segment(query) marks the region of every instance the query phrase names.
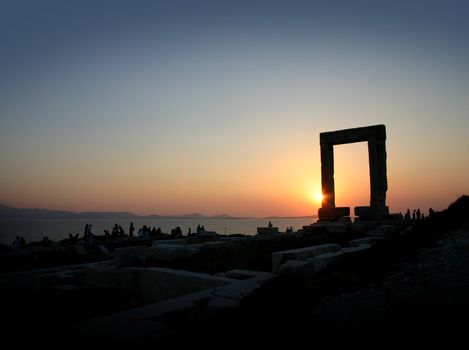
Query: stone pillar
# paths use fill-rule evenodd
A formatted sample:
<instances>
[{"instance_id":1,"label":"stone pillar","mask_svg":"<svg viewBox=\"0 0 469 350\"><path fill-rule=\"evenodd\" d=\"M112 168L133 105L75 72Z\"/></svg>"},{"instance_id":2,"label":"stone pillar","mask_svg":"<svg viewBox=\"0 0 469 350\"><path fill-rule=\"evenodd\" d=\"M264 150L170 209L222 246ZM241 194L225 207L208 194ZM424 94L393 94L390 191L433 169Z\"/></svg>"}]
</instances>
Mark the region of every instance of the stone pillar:
<instances>
[{"instance_id":1,"label":"stone pillar","mask_svg":"<svg viewBox=\"0 0 469 350\"><path fill-rule=\"evenodd\" d=\"M370 173L370 190L371 194L370 199L370 206L377 209L384 209L386 206L387 178L386 165L386 158L385 139L381 140L369 140L368 142Z\"/></svg>"},{"instance_id":2,"label":"stone pillar","mask_svg":"<svg viewBox=\"0 0 469 350\"><path fill-rule=\"evenodd\" d=\"M335 200L334 177L334 160L333 145L328 143L321 143L321 168L322 190L323 197L322 204L322 208L335 208Z\"/></svg>"}]
</instances>

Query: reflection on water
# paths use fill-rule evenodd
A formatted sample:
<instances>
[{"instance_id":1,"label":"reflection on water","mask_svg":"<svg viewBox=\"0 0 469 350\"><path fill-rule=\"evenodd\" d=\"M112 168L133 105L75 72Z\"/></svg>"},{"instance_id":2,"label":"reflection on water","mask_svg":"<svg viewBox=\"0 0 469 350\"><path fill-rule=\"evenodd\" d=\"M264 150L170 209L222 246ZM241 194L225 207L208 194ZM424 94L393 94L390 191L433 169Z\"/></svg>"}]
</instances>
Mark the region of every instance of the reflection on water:
<instances>
[{"instance_id":1,"label":"reflection on water","mask_svg":"<svg viewBox=\"0 0 469 350\"><path fill-rule=\"evenodd\" d=\"M296 230L315 221L315 218L310 218L242 219L144 219L122 220L96 219L62 220L11 221L0 221L0 243L10 245L16 236L23 236L27 242L37 241L41 240L45 236L52 240L57 241L68 237L69 233L75 234L79 233L81 238L83 236L84 228L87 223L92 225L92 232L96 234L102 235L104 230L112 231L112 227L116 224L121 225L127 235L130 223L132 220L136 229L134 234L138 233L138 229L144 225L152 227L161 228L163 232L170 233L172 228L179 226L186 235L190 226L193 233L198 225L203 225L206 230L214 231L220 234L234 234L239 233L249 235L255 235L257 227L266 226L270 220L282 233L291 226Z\"/></svg>"}]
</instances>

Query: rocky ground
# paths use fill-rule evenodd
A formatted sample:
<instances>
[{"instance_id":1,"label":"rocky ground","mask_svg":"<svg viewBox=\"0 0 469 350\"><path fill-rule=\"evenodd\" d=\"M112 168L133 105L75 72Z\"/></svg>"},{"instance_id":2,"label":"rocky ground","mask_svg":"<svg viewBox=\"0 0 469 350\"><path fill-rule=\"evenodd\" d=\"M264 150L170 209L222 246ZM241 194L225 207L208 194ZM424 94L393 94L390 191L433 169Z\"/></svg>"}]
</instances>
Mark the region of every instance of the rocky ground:
<instances>
[{"instance_id":1,"label":"rocky ground","mask_svg":"<svg viewBox=\"0 0 469 350\"><path fill-rule=\"evenodd\" d=\"M434 233L428 224L376 245L369 254L335 267L313 278L301 278L297 276L284 276L274 279L245 299L238 308L231 310L212 320L201 322L194 321L193 327L181 328L178 335L167 340L167 345L189 346L202 346L206 348L217 348L222 344L234 348L242 346L267 346L275 348L311 348L319 344L399 344L413 342L427 345L442 341L447 345L456 343L466 337L469 314L469 227ZM426 231L428 237L422 238Z\"/></svg>"},{"instance_id":2,"label":"rocky ground","mask_svg":"<svg viewBox=\"0 0 469 350\"><path fill-rule=\"evenodd\" d=\"M394 272L353 293L348 293L334 297L325 298L311 313L311 319L307 321L313 327L320 330L324 340L331 338L336 342L364 341L376 332L382 335L391 331L394 337L399 337L398 331L407 337L412 336L414 340L422 339L429 340L441 340L446 337L453 340L463 335L461 328L469 324L469 228L464 228L448 234L436 241L434 247L425 248L412 260L401 259L396 262Z\"/></svg>"},{"instance_id":3,"label":"rocky ground","mask_svg":"<svg viewBox=\"0 0 469 350\"><path fill-rule=\"evenodd\" d=\"M465 341L469 315L469 197L465 196L446 210L425 221L410 223L407 228L379 241L363 253L343 260L314 276L287 274L270 279L261 287L243 299L239 305L208 317L199 313L176 313L165 319L170 333L144 345L149 348L256 348L309 349L320 345L343 344L383 346L393 344L404 346L410 343L421 346L442 343L447 347ZM51 347L49 339L58 338L70 348L75 344L87 344L87 348L101 348L106 344L94 344L92 339L72 340L63 329L73 322L91 317L85 310L92 310L97 314L106 314L115 309L132 307L126 295L82 293L76 296L72 304L69 299L62 300L51 294L48 299L23 301L19 309L12 303L2 303L2 313L15 331L24 330L32 343L44 342ZM191 261L191 266L201 271L211 273L228 268L233 264L256 270L270 267L271 253L278 248L267 241L261 240L248 246L242 245L231 253L217 250L204 259ZM325 240L340 241L356 238L357 232L352 232L350 237L320 233L298 240L280 239L281 247L311 246ZM35 328L44 315L52 316L54 327ZM178 268L186 268L184 260ZM237 256L243 256L243 261L238 261Z\"/></svg>"}]
</instances>

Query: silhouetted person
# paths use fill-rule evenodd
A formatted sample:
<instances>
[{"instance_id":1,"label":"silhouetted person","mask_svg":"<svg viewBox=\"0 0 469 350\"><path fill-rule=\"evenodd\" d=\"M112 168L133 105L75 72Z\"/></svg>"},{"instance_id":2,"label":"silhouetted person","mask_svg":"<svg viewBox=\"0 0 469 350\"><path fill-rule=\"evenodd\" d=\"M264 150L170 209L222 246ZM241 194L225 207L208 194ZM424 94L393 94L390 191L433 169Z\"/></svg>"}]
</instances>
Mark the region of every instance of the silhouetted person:
<instances>
[{"instance_id":1,"label":"silhouetted person","mask_svg":"<svg viewBox=\"0 0 469 350\"><path fill-rule=\"evenodd\" d=\"M271 222L272 221L269 221L268 226L269 228L273 227L273 226Z\"/></svg>"},{"instance_id":2,"label":"silhouetted person","mask_svg":"<svg viewBox=\"0 0 469 350\"><path fill-rule=\"evenodd\" d=\"M180 227L178 225L176 228L171 230L171 236L174 237L181 237L182 235L182 231Z\"/></svg>"},{"instance_id":3,"label":"silhouetted person","mask_svg":"<svg viewBox=\"0 0 469 350\"><path fill-rule=\"evenodd\" d=\"M412 220L415 221L416 219L416 211L414 208L412 215Z\"/></svg>"},{"instance_id":4,"label":"silhouetted person","mask_svg":"<svg viewBox=\"0 0 469 350\"><path fill-rule=\"evenodd\" d=\"M91 224L87 224L85 228L85 232L84 239L86 241L91 241L93 237L93 234L91 230L92 226Z\"/></svg>"},{"instance_id":5,"label":"silhouetted person","mask_svg":"<svg viewBox=\"0 0 469 350\"><path fill-rule=\"evenodd\" d=\"M188 236L191 236L192 232L191 234L191 229L189 226L188 231Z\"/></svg>"},{"instance_id":6,"label":"silhouetted person","mask_svg":"<svg viewBox=\"0 0 469 350\"><path fill-rule=\"evenodd\" d=\"M86 224L85 228L84 237L85 240L90 240L93 235L91 231L92 225L90 224Z\"/></svg>"},{"instance_id":7,"label":"silhouetted person","mask_svg":"<svg viewBox=\"0 0 469 350\"><path fill-rule=\"evenodd\" d=\"M20 244L21 248L25 248L26 246L26 242L23 236L21 236L20 239Z\"/></svg>"},{"instance_id":8,"label":"silhouetted person","mask_svg":"<svg viewBox=\"0 0 469 350\"><path fill-rule=\"evenodd\" d=\"M117 224L115 224L112 230L112 236L116 237L117 236L119 235L119 228Z\"/></svg>"},{"instance_id":9,"label":"silhouetted person","mask_svg":"<svg viewBox=\"0 0 469 350\"><path fill-rule=\"evenodd\" d=\"M203 224L201 227L201 231L204 232L205 232L205 228Z\"/></svg>"},{"instance_id":10,"label":"silhouetted person","mask_svg":"<svg viewBox=\"0 0 469 350\"><path fill-rule=\"evenodd\" d=\"M125 232L122 227L123 226L119 226L118 231L120 237L124 237L125 236Z\"/></svg>"},{"instance_id":11,"label":"silhouetted person","mask_svg":"<svg viewBox=\"0 0 469 350\"><path fill-rule=\"evenodd\" d=\"M421 218L421 212L419 208L418 208L416 212L417 221L419 221Z\"/></svg>"},{"instance_id":12,"label":"silhouetted person","mask_svg":"<svg viewBox=\"0 0 469 350\"><path fill-rule=\"evenodd\" d=\"M198 226L197 224L196 232L199 233L200 233L201 229L200 223Z\"/></svg>"},{"instance_id":13,"label":"silhouetted person","mask_svg":"<svg viewBox=\"0 0 469 350\"><path fill-rule=\"evenodd\" d=\"M135 230L133 222L130 223L129 232L129 236L132 237L134 233Z\"/></svg>"},{"instance_id":14,"label":"silhouetted person","mask_svg":"<svg viewBox=\"0 0 469 350\"><path fill-rule=\"evenodd\" d=\"M407 210L404 216L404 220L408 222L409 222L411 218L410 209L407 209Z\"/></svg>"}]
</instances>

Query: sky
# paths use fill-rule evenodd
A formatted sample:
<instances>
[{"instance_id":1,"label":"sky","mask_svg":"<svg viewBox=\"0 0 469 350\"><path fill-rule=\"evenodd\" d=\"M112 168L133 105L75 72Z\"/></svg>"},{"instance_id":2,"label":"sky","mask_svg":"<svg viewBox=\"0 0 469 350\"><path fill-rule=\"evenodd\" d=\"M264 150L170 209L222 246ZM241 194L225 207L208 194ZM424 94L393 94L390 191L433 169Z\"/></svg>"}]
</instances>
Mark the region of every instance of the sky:
<instances>
[{"instance_id":1,"label":"sky","mask_svg":"<svg viewBox=\"0 0 469 350\"><path fill-rule=\"evenodd\" d=\"M93 0L43 1L1 0L0 13L0 203L17 207L33 207L79 211L130 211L138 214L225 213L240 216L288 216L315 215L321 202L316 198L321 191L319 133L378 124L386 124L388 184L387 203L392 213L414 208L442 210L469 189L469 2L452 0L436 1L299 1ZM336 206L369 205L369 172L366 143L335 146Z\"/></svg>"}]
</instances>

